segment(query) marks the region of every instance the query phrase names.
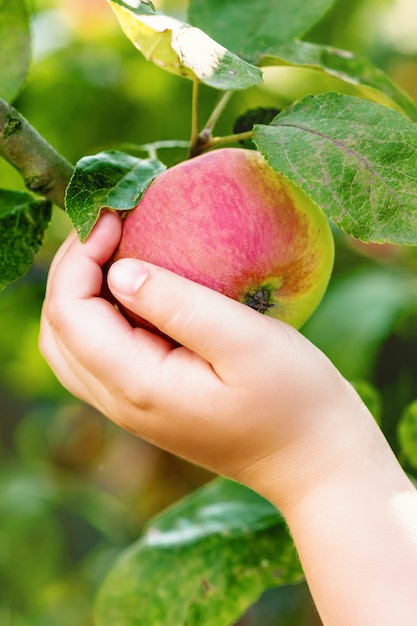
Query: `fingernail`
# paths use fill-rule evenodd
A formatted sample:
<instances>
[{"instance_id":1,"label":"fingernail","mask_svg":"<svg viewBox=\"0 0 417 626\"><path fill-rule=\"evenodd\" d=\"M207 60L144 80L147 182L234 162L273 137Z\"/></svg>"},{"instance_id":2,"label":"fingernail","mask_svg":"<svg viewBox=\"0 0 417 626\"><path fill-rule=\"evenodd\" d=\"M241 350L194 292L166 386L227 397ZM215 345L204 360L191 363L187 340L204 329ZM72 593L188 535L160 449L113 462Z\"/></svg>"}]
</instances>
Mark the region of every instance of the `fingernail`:
<instances>
[{"instance_id":1,"label":"fingernail","mask_svg":"<svg viewBox=\"0 0 417 626\"><path fill-rule=\"evenodd\" d=\"M148 273L146 266L140 261L135 259L121 259L113 264L109 271L108 280L112 291L116 291L122 295L131 296L136 293L146 280Z\"/></svg>"}]
</instances>

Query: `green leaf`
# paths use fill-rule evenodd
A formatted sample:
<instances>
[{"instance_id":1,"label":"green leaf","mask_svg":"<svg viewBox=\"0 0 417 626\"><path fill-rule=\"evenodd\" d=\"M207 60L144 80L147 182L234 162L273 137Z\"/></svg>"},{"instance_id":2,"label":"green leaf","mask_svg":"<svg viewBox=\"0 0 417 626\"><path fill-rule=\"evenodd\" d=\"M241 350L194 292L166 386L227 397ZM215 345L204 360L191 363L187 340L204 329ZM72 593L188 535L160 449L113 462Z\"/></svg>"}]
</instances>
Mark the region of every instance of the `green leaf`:
<instances>
[{"instance_id":1,"label":"green leaf","mask_svg":"<svg viewBox=\"0 0 417 626\"><path fill-rule=\"evenodd\" d=\"M413 468L417 469L417 399L404 410L397 427L397 433L402 455Z\"/></svg>"},{"instance_id":2,"label":"green leaf","mask_svg":"<svg viewBox=\"0 0 417 626\"><path fill-rule=\"evenodd\" d=\"M210 35L241 57L257 65L263 56L276 50L278 46L306 33L330 8L334 4L335 0L276 0L209 0L190 0L188 15L191 23L203 29Z\"/></svg>"},{"instance_id":3,"label":"green leaf","mask_svg":"<svg viewBox=\"0 0 417 626\"><path fill-rule=\"evenodd\" d=\"M252 130L255 124L269 124L281 110L270 107L255 107L247 110L236 119L233 126L233 133L238 134L247 132ZM252 139L239 140L239 143L242 147L255 150L257 149Z\"/></svg>"},{"instance_id":4,"label":"green leaf","mask_svg":"<svg viewBox=\"0 0 417 626\"><path fill-rule=\"evenodd\" d=\"M23 85L28 71L30 60L30 37L29 18L25 0L0 0L0 97L5 100L10 102L14 100Z\"/></svg>"},{"instance_id":5,"label":"green leaf","mask_svg":"<svg viewBox=\"0 0 417 626\"><path fill-rule=\"evenodd\" d=\"M97 598L96 609L97 626L129 626L133 624L149 626L226 626L235 622L265 589L283 584L298 582L302 579L302 572L293 544L281 515L271 504L244 486L225 479L219 478L200 489L156 518L146 529L143 537L122 555L106 578Z\"/></svg>"},{"instance_id":6,"label":"green leaf","mask_svg":"<svg viewBox=\"0 0 417 626\"><path fill-rule=\"evenodd\" d=\"M410 97L406 94L381 70L375 67L371 62L348 51L335 48L331 46L303 41L299 39L335 2L323 0L313 2L277 0L248 0L238 3L233 0L191 0L189 11L190 21L204 29L240 56L259 66L293 66L306 68L330 75L350 84L356 85L359 94L371 100L403 111L412 119L417 120L417 107Z\"/></svg>"},{"instance_id":7,"label":"green leaf","mask_svg":"<svg viewBox=\"0 0 417 626\"><path fill-rule=\"evenodd\" d=\"M125 34L147 59L165 70L192 80L197 80L209 86L222 90L239 90L260 84L262 80L262 73L260 69L244 61L209 37L205 32L186 23L155 10L151 4L142 0L109 0Z\"/></svg>"},{"instance_id":8,"label":"green leaf","mask_svg":"<svg viewBox=\"0 0 417 626\"><path fill-rule=\"evenodd\" d=\"M254 141L272 168L280 172L304 190L336 225L349 234L366 242L387 242L410 245L417 245L417 126L398 112L368 101L335 93L326 93L315 97L309 96L289 107L276 117L270 126L254 126Z\"/></svg>"},{"instance_id":9,"label":"green leaf","mask_svg":"<svg viewBox=\"0 0 417 626\"><path fill-rule=\"evenodd\" d=\"M387 74L375 66L365 58L356 55L351 52L324 45L297 40L284 45L277 46L274 53L263 56L260 60L261 66L296 66L327 74L340 80L355 86L359 94L375 102L403 111L413 120L417 120L417 107L410 97L401 90L390 78Z\"/></svg>"},{"instance_id":10,"label":"green leaf","mask_svg":"<svg viewBox=\"0 0 417 626\"><path fill-rule=\"evenodd\" d=\"M66 191L65 203L67 212L81 240L85 241L96 223L102 208L108 208L118 210L129 210L135 207L152 180L166 169L165 165L156 159L141 159L119 151L104 151L95 155L83 157L77 164Z\"/></svg>"},{"instance_id":11,"label":"green leaf","mask_svg":"<svg viewBox=\"0 0 417 626\"><path fill-rule=\"evenodd\" d=\"M24 276L33 263L35 256L42 244L43 236L51 217L51 202L44 200L36 200L31 196L23 192L0 190L0 291L4 289L8 284Z\"/></svg>"}]
</instances>

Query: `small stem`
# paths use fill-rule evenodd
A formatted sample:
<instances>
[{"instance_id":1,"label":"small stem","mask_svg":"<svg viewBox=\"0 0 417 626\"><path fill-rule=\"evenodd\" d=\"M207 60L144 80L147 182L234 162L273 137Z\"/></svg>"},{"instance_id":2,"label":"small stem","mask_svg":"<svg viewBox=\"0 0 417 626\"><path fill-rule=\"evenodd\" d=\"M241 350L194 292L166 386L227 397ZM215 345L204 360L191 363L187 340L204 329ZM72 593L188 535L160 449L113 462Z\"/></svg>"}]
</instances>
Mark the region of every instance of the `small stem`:
<instances>
[{"instance_id":1,"label":"small stem","mask_svg":"<svg viewBox=\"0 0 417 626\"><path fill-rule=\"evenodd\" d=\"M228 103L232 96L234 92L231 90L224 92L211 114L205 126L205 131L212 131L224 109Z\"/></svg>"},{"instance_id":2,"label":"small stem","mask_svg":"<svg viewBox=\"0 0 417 626\"><path fill-rule=\"evenodd\" d=\"M190 156L192 155L197 144L199 139L199 120L198 111L199 89L199 83L197 79L193 81L192 102L192 124L191 128L190 149Z\"/></svg>"},{"instance_id":3,"label":"small stem","mask_svg":"<svg viewBox=\"0 0 417 626\"><path fill-rule=\"evenodd\" d=\"M0 155L14 167L20 174L29 190L50 200L63 210L65 206L65 191L73 172L73 166L68 162L54 149L46 141L29 123L25 118L6 102L0 99Z\"/></svg>"},{"instance_id":4,"label":"small stem","mask_svg":"<svg viewBox=\"0 0 417 626\"><path fill-rule=\"evenodd\" d=\"M197 156L206 150L217 145L221 145L225 143L229 143L235 141L236 136L238 141L241 136L233 135L223 138L212 138L212 131L224 109L225 108L234 92L232 89L223 93L217 104L213 110L203 130L199 133L196 127L193 132L197 132L197 136L192 139L189 156L191 158Z\"/></svg>"},{"instance_id":5,"label":"small stem","mask_svg":"<svg viewBox=\"0 0 417 626\"><path fill-rule=\"evenodd\" d=\"M239 133L226 136L215 137L210 139L206 144L200 146L200 150L202 151L213 148L216 148L223 145L234 143L244 140L251 139L253 136L253 131L246 131L248 132Z\"/></svg>"}]
</instances>

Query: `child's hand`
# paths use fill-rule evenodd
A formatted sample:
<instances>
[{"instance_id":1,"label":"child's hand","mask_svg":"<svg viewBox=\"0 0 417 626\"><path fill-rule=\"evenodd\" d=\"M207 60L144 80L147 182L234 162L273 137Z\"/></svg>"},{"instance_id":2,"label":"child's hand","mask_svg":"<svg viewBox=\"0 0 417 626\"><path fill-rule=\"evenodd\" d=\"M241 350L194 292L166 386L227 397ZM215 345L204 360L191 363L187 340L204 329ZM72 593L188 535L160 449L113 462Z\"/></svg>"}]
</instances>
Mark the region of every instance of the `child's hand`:
<instances>
[{"instance_id":1,"label":"child's hand","mask_svg":"<svg viewBox=\"0 0 417 626\"><path fill-rule=\"evenodd\" d=\"M41 349L63 385L126 429L176 454L219 473L243 481L264 492L263 481L266 466L296 463L296 453L304 463L308 450L310 473L323 457L320 446L329 416L335 421L335 403L344 394L356 398L324 355L294 329L215 292L163 269L133 260L121 260L111 268L108 275L109 287L119 302L150 322L182 347L174 347L172 343L146 330L132 327L115 307L99 296L102 286L102 266L111 256L120 239L121 223L116 213L105 213L84 245L72 234L59 251L51 268L42 320ZM280 478L284 487L285 472Z\"/></svg>"}]
</instances>

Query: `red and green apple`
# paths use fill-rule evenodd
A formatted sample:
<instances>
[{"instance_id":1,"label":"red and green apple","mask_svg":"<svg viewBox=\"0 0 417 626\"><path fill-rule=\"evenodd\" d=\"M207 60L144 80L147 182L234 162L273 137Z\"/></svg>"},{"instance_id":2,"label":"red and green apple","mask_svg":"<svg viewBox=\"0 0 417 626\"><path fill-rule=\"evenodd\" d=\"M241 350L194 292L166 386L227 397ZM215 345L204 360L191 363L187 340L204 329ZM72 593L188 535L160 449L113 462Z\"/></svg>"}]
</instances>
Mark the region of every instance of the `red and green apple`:
<instances>
[{"instance_id":1,"label":"red and green apple","mask_svg":"<svg viewBox=\"0 0 417 626\"><path fill-rule=\"evenodd\" d=\"M166 268L250 306L263 314L283 320L297 328L302 326L319 304L326 289L333 268L334 246L332 233L324 213L300 189L271 168L258 151L239 148L223 148L207 152L173 166L153 180L137 205L124 220L122 238L114 259L126 257L138 258ZM141 320L133 315L133 320L140 324Z\"/></svg>"}]
</instances>

